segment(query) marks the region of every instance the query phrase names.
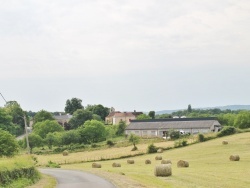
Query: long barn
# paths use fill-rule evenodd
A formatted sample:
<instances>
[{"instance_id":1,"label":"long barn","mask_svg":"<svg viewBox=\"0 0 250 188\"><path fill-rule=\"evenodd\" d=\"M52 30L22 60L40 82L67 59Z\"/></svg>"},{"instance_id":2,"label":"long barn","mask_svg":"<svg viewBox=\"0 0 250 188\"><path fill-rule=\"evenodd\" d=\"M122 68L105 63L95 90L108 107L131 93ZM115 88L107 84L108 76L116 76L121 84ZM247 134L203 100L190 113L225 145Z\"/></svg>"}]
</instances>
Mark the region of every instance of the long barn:
<instances>
[{"instance_id":1,"label":"long barn","mask_svg":"<svg viewBox=\"0 0 250 188\"><path fill-rule=\"evenodd\" d=\"M128 135L132 133L142 137L165 137L170 130L176 130L181 132L182 133L188 133L193 134L202 133L217 132L221 130L221 125L216 118L211 117L209 118L177 118L165 119L143 120L131 120L129 125L126 128L124 133Z\"/></svg>"}]
</instances>

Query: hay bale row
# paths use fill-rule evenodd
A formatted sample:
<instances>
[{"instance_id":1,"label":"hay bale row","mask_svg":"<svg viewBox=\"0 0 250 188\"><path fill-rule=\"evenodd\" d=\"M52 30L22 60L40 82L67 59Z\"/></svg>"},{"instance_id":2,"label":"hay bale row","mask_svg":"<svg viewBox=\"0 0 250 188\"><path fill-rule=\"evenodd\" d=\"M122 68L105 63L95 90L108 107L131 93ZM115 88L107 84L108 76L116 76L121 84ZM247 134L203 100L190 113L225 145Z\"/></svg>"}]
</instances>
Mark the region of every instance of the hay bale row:
<instances>
[{"instance_id":1,"label":"hay bale row","mask_svg":"<svg viewBox=\"0 0 250 188\"><path fill-rule=\"evenodd\" d=\"M231 155L229 159L231 160L229 161L239 161L240 159L239 155Z\"/></svg>"},{"instance_id":2,"label":"hay bale row","mask_svg":"<svg viewBox=\"0 0 250 188\"><path fill-rule=\"evenodd\" d=\"M156 155L155 160L162 160L162 156L157 156Z\"/></svg>"},{"instance_id":3,"label":"hay bale row","mask_svg":"<svg viewBox=\"0 0 250 188\"><path fill-rule=\"evenodd\" d=\"M121 167L121 164L119 163L114 163L113 162L112 167Z\"/></svg>"},{"instance_id":4,"label":"hay bale row","mask_svg":"<svg viewBox=\"0 0 250 188\"><path fill-rule=\"evenodd\" d=\"M127 163L130 164L134 164L134 160L129 159L128 161L127 159Z\"/></svg>"},{"instance_id":5,"label":"hay bale row","mask_svg":"<svg viewBox=\"0 0 250 188\"><path fill-rule=\"evenodd\" d=\"M223 146L224 145L227 145L228 143L228 141L222 141Z\"/></svg>"},{"instance_id":6,"label":"hay bale row","mask_svg":"<svg viewBox=\"0 0 250 188\"><path fill-rule=\"evenodd\" d=\"M179 160L177 164L177 167L189 167L189 163L188 162L183 160Z\"/></svg>"},{"instance_id":7,"label":"hay bale row","mask_svg":"<svg viewBox=\"0 0 250 188\"><path fill-rule=\"evenodd\" d=\"M101 168L101 164L99 163L92 163L92 168Z\"/></svg>"},{"instance_id":8,"label":"hay bale row","mask_svg":"<svg viewBox=\"0 0 250 188\"><path fill-rule=\"evenodd\" d=\"M148 158L146 161L145 159L145 164L151 164L151 162Z\"/></svg>"},{"instance_id":9,"label":"hay bale row","mask_svg":"<svg viewBox=\"0 0 250 188\"><path fill-rule=\"evenodd\" d=\"M172 174L172 171L171 164L162 164L160 165L156 165L155 168L154 172L155 176L160 176L164 177L173 175Z\"/></svg>"},{"instance_id":10,"label":"hay bale row","mask_svg":"<svg viewBox=\"0 0 250 188\"><path fill-rule=\"evenodd\" d=\"M161 164L172 164L171 160L163 160L162 159Z\"/></svg>"}]
</instances>

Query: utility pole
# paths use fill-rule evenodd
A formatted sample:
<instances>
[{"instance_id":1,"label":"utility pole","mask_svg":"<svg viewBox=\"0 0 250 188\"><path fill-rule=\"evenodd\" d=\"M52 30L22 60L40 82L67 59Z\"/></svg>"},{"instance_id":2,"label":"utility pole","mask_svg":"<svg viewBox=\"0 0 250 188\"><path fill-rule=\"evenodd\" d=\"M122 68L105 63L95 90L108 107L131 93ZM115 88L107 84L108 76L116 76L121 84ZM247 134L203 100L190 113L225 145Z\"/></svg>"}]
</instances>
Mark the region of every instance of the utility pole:
<instances>
[{"instance_id":1,"label":"utility pole","mask_svg":"<svg viewBox=\"0 0 250 188\"><path fill-rule=\"evenodd\" d=\"M30 154L30 148L29 144L28 135L27 124L26 117L24 114L24 119L23 117L25 124L26 137L27 149L27 154Z\"/></svg>"}]
</instances>

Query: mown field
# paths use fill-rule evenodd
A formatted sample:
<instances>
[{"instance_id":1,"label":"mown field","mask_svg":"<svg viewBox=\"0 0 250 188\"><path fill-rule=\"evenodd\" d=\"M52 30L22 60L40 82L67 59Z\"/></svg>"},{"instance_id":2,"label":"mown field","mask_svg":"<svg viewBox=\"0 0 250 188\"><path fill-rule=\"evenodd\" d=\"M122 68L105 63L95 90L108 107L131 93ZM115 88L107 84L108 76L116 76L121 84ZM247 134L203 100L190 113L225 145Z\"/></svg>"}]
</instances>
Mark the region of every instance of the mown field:
<instances>
[{"instance_id":1,"label":"mown field","mask_svg":"<svg viewBox=\"0 0 250 188\"><path fill-rule=\"evenodd\" d=\"M135 164L127 164L127 158L125 159L102 161L101 160L102 168L96 169L91 168L92 162L86 162L78 164L74 164L62 165L61 168L68 169L75 169L89 171L104 177L108 179L119 187L171 187L188 187L192 188L199 187L224 187L228 188L243 187L249 187L250 183L249 175L250 173L250 133L242 133L240 134L234 135L216 139L180 148L165 151L160 154L150 154L129 158L135 160ZM172 162L172 176L168 177L154 177L154 167L161 162L155 160L155 155L161 155L165 159L170 159ZM131 147L127 148L114 148L103 152L101 151L95 151L84 154L89 155L94 155L98 156L113 155L120 152L121 149L125 152L130 152ZM57 161L57 157L62 157L57 155L52 155L50 156L39 156L39 161L43 163L47 160ZM190 165L189 168L177 168L177 161L180 159L188 161ZM230 161L229 158L231 154L238 154L240 157L240 161ZM80 153L72 154L64 158L64 160L77 157ZM121 163L121 168L115 168L111 166L113 162ZM153 163L148 165L144 163L146 159L150 159ZM226 140L230 143L227 145L222 145L222 140ZM163 144L170 144L170 142L160 143ZM138 145L138 149L142 146Z\"/></svg>"}]
</instances>

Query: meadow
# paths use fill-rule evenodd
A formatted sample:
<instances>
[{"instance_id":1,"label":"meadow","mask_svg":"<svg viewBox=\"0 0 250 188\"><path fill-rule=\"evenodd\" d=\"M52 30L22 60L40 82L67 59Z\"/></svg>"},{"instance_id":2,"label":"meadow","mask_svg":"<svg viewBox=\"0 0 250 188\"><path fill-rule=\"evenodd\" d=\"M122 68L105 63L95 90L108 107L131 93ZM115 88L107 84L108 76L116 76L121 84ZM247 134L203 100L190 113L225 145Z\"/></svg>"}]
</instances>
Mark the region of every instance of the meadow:
<instances>
[{"instance_id":1,"label":"meadow","mask_svg":"<svg viewBox=\"0 0 250 188\"><path fill-rule=\"evenodd\" d=\"M92 168L92 162L86 162L75 164L71 164L61 165L61 168L68 169L74 169L92 172L104 177L112 182L119 187L123 188L134 187L177 187L184 188L188 187L192 188L199 187L225 187L229 188L240 187L248 187L250 184L249 174L250 174L250 132L219 138L204 142L191 145L185 147L167 150L162 153L149 154L128 158L104 161L100 161L102 168L96 169ZM69 156L56 155L44 156L38 156L39 163L45 163L46 160L50 160L54 161L58 160L66 160L84 155L81 157L92 156L97 156L114 155L120 152L130 152L131 147L126 148L112 148L105 151L97 151L81 153L69 154ZM172 161L172 176L166 177L158 177L154 176L154 167L161 162L155 160L155 155L161 155L164 159L168 159ZM189 162L189 168L177 168L177 162L182 159ZM231 154L238 154L240 157L240 161L230 161L229 158ZM112 167L112 162L117 162L121 164L121 167L116 168ZM133 159L136 164L127 164L127 159ZM174 143L168 142L160 143L162 147ZM145 163L145 159L150 159L152 163L147 165ZM221 141L228 140L229 145L223 145ZM145 149L147 145L138 145L138 148Z\"/></svg>"}]
</instances>

